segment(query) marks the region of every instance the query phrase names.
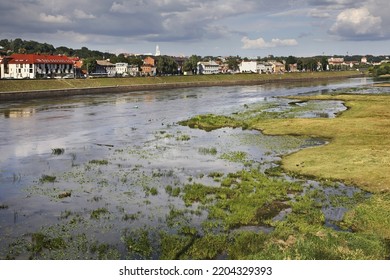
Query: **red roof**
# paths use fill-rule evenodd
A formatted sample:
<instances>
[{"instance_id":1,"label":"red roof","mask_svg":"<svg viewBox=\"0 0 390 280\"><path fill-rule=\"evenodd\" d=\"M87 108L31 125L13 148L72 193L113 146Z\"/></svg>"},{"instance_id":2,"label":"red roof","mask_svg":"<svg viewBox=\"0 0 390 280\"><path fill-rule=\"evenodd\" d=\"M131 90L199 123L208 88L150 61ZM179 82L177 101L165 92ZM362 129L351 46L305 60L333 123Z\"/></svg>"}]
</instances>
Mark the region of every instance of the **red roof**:
<instances>
[{"instance_id":1,"label":"red roof","mask_svg":"<svg viewBox=\"0 0 390 280\"><path fill-rule=\"evenodd\" d=\"M33 54L14 54L8 57L9 60L8 63L11 64L73 64L73 61L71 60L66 56L49 55Z\"/></svg>"}]
</instances>

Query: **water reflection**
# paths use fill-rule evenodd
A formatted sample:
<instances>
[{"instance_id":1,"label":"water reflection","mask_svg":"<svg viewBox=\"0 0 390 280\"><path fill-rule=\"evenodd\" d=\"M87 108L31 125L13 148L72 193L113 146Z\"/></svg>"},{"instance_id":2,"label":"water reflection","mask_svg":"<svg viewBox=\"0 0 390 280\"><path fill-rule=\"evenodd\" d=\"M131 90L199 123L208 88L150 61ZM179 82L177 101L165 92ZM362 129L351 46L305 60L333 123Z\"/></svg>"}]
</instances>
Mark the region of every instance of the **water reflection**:
<instances>
[{"instance_id":1,"label":"water reflection","mask_svg":"<svg viewBox=\"0 0 390 280\"><path fill-rule=\"evenodd\" d=\"M34 108L24 108L22 109L8 109L3 112L5 118L23 118L30 117L37 112L36 111Z\"/></svg>"}]
</instances>

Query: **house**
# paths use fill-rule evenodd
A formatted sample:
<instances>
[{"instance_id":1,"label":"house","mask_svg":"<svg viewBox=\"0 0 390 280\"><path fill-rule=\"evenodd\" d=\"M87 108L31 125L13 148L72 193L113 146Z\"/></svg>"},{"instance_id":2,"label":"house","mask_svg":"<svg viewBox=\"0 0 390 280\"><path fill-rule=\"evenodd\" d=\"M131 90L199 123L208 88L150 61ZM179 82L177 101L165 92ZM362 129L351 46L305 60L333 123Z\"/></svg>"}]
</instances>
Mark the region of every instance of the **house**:
<instances>
[{"instance_id":1,"label":"house","mask_svg":"<svg viewBox=\"0 0 390 280\"><path fill-rule=\"evenodd\" d=\"M257 61L242 61L239 67L240 71L240 73L258 73L257 67L258 63Z\"/></svg>"},{"instance_id":2,"label":"house","mask_svg":"<svg viewBox=\"0 0 390 280\"><path fill-rule=\"evenodd\" d=\"M254 61L242 61L239 67L241 73L258 73L262 74L263 73L271 73L273 72L273 68L272 64L264 62Z\"/></svg>"},{"instance_id":3,"label":"house","mask_svg":"<svg viewBox=\"0 0 390 280\"><path fill-rule=\"evenodd\" d=\"M284 73L285 71L285 64L280 62L274 61L270 61L270 62L272 65L273 71L271 72L276 73Z\"/></svg>"},{"instance_id":4,"label":"house","mask_svg":"<svg viewBox=\"0 0 390 280\"><path fill-rule=\"evenodd\" d=\"M62 55L52 55L30 54L13 54L13 55L4 57L1 63L1 79L24 79L47 78L74 76L74 62L66 56Z\"/></svg>"},{"instance_id":5,"label":"house","mask_svg":"<svg viewBox=\"0 0 390 280\"><path fill-rule=\"evenodd\" d=\"M139 76L140 74L139 68L138 65L128 65L128 67L127 71L129 75L135 77L135 76Z\"/></svg>"},{"instance_id":6,"label":"house","mask_svg":"<svg viewBox=\"0 0 390 280\"><path fill-rule=\"evenodd\" d=\"M122 63L117 63L115 64L116 70L116 74L119 75L128 75L128 63L126 63L120 62Z\"/></svg>"},{"instance_id":7,"label":"house","mask_svg":"<svg viewBox=\"0 0 390 280\"><path fill-rule=\"evenodd\" d=\"M216 74L220 73L220 65L214 61L211 61L211 60L207 62L198 62L197 65L197 73L200 74Z\"/></svg>"},{"instance_id":8,"label":"house","mask_svg":"<svg viewBox=\"0 0 390 280\"><path fill-rule=\"evenodd\" d=\"M156 61L153 57L149 56L148 56L143 60L143 64L141 67L142 75L147 76L151 75L155 75L157 70L156 65Z\"/></svg>"},{"instance_id":9,"label":"house","mask_svg":"<svg viewBox=\"0 0 390 280\"><path fill-rule=\"evenodd\" d=\"M79 77L78 78L85 76L84 75L82 68L83 64L83 60L82 60L78 57L69 57L69 59L73 61L74 67L74 68L75 77Z\"/></svg>"},{"instance_id":10,"label":"house","mask_svg":"<svg viewBox=\"0 0 390 280\"><path fill-rule=\"evenodd\" d=\"M96 68L92 75L101 76L108 76L110 77L115 76L116 72L116 65L112 63L108 60L96 60Z\"/></svg>"}]
</instances>

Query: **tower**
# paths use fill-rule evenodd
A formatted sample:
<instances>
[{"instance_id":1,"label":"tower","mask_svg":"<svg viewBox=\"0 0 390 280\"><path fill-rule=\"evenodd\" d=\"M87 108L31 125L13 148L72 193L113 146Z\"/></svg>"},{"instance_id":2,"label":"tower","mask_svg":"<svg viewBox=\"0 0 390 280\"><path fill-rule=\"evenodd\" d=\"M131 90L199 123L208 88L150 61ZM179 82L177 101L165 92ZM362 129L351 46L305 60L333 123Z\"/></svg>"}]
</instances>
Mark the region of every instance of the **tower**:
<instances>
[{"instance_id":1,"label":"tower","mask_svg":"<svg viewBox=\"0 0 390 280\"><path fill-rule=\"evenodd\" d=\"M161 54L159 47L159 45L156 45L156 51L155 56L160 56Z\"/></svg>"}]
</instances>

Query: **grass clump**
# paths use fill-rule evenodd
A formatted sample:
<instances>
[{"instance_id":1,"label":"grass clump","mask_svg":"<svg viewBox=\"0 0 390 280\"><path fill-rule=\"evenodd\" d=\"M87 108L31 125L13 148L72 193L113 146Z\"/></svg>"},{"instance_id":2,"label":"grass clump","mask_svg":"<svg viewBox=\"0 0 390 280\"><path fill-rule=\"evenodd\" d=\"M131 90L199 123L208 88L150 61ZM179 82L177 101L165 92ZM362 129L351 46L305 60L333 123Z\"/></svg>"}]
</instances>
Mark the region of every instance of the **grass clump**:
<instances>
[{"instance_id":1,"label":"grass clump","mask_svg":"<svg viewBox=\"0 0 390 280\"><path fill-rule=\"evenodd\" d=\"M216 155L217 153L217 149L215 147L209 148L202 147L198 149L199 153L205 155Z\"/></svg>"},{"instance_id":2,"label":"grass clump","mask_svg":"<svg viewBox=\"0 0 390 280\"><path fill-rule=\"evenodd\" d=\"M99 220L103 215L107 215L109 212L107 208L100 208L93 210L91 213L90 218L92 219Z\"/></svg>"},{"instance_id":3,"label":"grass clump","mask_svg":"<svg viewBox=\"0 0 390 280\"><path fill-rule=\"evenodd\" d=\"M56 176L47 175L43 174L45 175L42 175L39 181L41 182L39 183L54 183L56 179Z\"/></svg>"},{"instance_id":4,"label":"grass clump","mask_svg":"<svg viewBox=\"0 0 390 280\"><path fill-rule=\"evenodd\" d=\"M238 127L242 124L241 123L233 118L225 116L220 116L212 114L206 114L208 115L204 115L196 116L188 120L179 122L180 125L188 126L192 128L196 128L201 129L206 131L210 131L218 129L224 127L231 127L233 128Z\"/></svg>"},{"instance_id":5,"label":"grass clump","mask_svg":"<svg viewBox=\"0 0 390 280\"><path fill-rule=\"evenodd\" d=\"M60 148L53 148L52 150L52 154L55 155L60 155L64 154L65 150L66 149Z\"/></svg>"},{"instance_id":6,"label":"grass clump","mask_svg":"<svg viewBox=\"0 0 390 280\"><path fill-rule=\"evenodd\" d=\"M89 161L90 164L103 165L108 165L109 161L108 163L108 160L104 160L106 159L102 160L93 160Z\"/></svg>"}]
</instances>

